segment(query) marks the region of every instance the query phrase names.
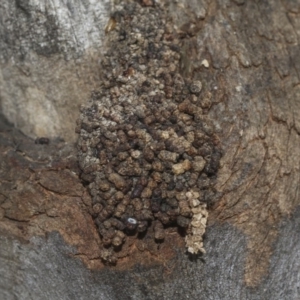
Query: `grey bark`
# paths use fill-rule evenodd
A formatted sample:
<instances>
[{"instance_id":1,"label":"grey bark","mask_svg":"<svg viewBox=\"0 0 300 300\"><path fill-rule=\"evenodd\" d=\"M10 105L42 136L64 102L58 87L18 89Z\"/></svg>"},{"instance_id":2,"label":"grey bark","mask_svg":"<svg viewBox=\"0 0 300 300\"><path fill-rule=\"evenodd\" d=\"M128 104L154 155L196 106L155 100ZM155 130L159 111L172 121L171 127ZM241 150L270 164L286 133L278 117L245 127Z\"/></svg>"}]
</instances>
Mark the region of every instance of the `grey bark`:
<instances>
[{"instance_id":1,"label":"grey bark","mask_svg":"<svg viewBox=\"0 0 300 300\"><path fill-rule=\"evenodd\" d=\"M87 269L85 260L96 261L98 255L88 252L87 248L96 249L97 239L87 215L76 208L73 212L80 220L80 226L67 214L60 216L61 202L88 207L84 189L72 173L77 174L73 150L62 152L61 157L72 157L72 162L63 162L57 167L53 162L59 160L57 148L51 150L35 146L7 125L1 127L1 149L0 222L1 234L0 261L0 294L3 299L238 299L299 299L300 295L299 184L300 105L299 76L300 1L283 0L251 1L199 1L170 1L166 7L183 36L182 48L184 71L199 78L212 96L213 105L209 114L219 126L219 136L224 154L218 176L216 188L221 196L211 210L210 221L205 241L206 255L197 259L190 259L179 246L172 246L177 254L168 260L147 265L140 261L129 268L121 270L117 268ZM11 122L29 136L63 137L69 141L75 141L74 126L79 104L84 102L92 88L98 84L97 66L104 46L104 30L110 11L108 3L99 1L50 2L20 1L13 2L6 0L0 6L1 17L0 38L1 75L0 79L2 111ZM72 233L64 233L73 227L91 230L91 236L72 243ZM25 201L20 186L24 186L36 196L47 198L47 203ZM68 179L66 186L78 187L75 192L52 183L51 171L63 182ZM13 174L16 160L22 170L22 164L28 168L27 173ZM19 212L21 206L28 215ZM16 138L7 139L7 133ZM23 144L13 143L22 139ZM38 159L36 153L44 153Z\"/></svg>"},{"instance_id":2,"label":"grey bark","mask_svg":"<svg viewBox=\"0 0 300 300\"><path fill-rule=\"evenodd\" d=\"M2 1L0 8L1 21L0 26L0 70L0 106L9 121L26 134L34 138L40 136L55 137L59 136L68 141L74 141L76 138L74 130L74 121L78 116L78 109L83 99L87 98L98 80L99 67L98 62L101 55L101 49L104 33L104 28L109 16L109 0L103 1L39 1L17 0L15 1Z\"/></svg>"},{"instance_id":3,"label":"grey bark","mask_svg":"<svg viewBox=\"0 0 300 300\"><path fill-rule=\"evenodd\" d=\"M206 246L207 254L204 259L199 259L194 261L188 260L185 255L179 254L175 261L175 267L171 275L166 275L164 267L160 265L149 268L138 265L129 270L115 271L108 268L102 271L94 272L87 270L80 260L69 256L70 252L75 254L76 250L67 245L57 233L51 233L47 239L36 237L31 240L30 245L25 245L10 237L1 236L1 246L0 250L1 264L1 294L3 299L101 299L105 300L126 299L218 299L222 300L237 299L272 299L276 300L289 299L299 299L300 242L299 241L300 213L299 208L291 219L284 220L280 225L280 232L275 244L269 271L269 275L264 278L259 286L255 288L246 287L243 281L246 247L246 240L244 235L229 225L214 225L208 229Z\"/></svg>"},{"instance_id":4,"label":"grey bark","mask_svg":"<svg viewBox=\"0 0 300 300\"><path fill-rule=\"evenodd\" d=\"M6 274L2 290L7 299L14 299L12 295L17 295L23 299L136 299L171 299L175 297L179 299L247 299L246 294L251 295L251 291L243 286L243 270L245 247L245 238L230 226L221 227L217 226L209 230L210 242L213 246L208 245L209 256L203 261L189 261L183 256L179 257L174 271L170 277L165 275L162 265L148 269L137 265L134 269L122 272L115 272L108 269L101 272L90 273L79 261L69 257L65 254L75 252L70 247L66 246L63 240L55 233L50 235L47 241L40 238L33 239L31 248L25 247L16 241L3 237L1 242L4 246L1 251L1 257L5 257L5 268ZM229 251L227 239L233 240L235 252ZM265 293L278 299L282 299L271 290ZM222 255L222 262L218 257ZM22 271L18 271L21 266Z\"/></svg>"}]
</instances>

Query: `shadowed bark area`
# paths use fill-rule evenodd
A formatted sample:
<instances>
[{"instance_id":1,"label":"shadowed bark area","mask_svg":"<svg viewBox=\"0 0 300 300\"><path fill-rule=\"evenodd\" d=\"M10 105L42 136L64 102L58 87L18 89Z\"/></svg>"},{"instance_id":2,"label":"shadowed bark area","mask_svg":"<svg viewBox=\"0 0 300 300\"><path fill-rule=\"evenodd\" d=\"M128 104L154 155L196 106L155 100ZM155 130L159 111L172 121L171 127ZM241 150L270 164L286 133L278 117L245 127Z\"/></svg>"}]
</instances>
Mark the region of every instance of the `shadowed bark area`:
<instances>
[{"instance_id":1,"label":"shadowed bark area","mask_svg":"<svg viewBox=\"0 0 300 300\"><path fill-rule=\"evenodd\" d=\"M206 246L207 254L204 260L189 261L185 255L180 255L166 265L158 265L150 267L144 267L138 264L134 267L127 270L119 271L108 268L98 271L89 271L81 261L72 256L78 251L66 244L59 234L53 232L45 239L41 237L33 237L28 245L4 234L0 236L1 246L0 250L1 264L1 294L3 299L88 299L93 298L110 300L121 299L171 299L175 297L179 299L242 299L272 299L276 300L289 299L297 299L299 295L299 261L300 246L299 239L300 213L299 208L290 219L286 219L280 224L278 237L274 244L272 257L270 262L269 275L264 278L256 288L250 288L245 285L243 279L246 249L246 239L244 235L229 225L215 225L208 228Z\"/></svg>"},{"instance_id":2,"label":"shadowed bark area","mask_svg":"<svg viewBox=\"0 0 300 300\"><path fill-rule=\"evenodd\" d=\"M204 244L207 254L197 258L190 257L185 253L183 239L177 232L170 232L164 244L146 252L136 249L115 267L104 267L99 257L99 237L90 214L91 200L80 180L75 147L58 140L51 139L49 145L38 145L2 120L0 128L0 227L1 231L0 266L1 281L0 290L5 299L87 299L91 298L114 299L298 299L300 295L299 257L300 253L299 224L300 217L298 188L299 184L300 108L299 71L300 1L277 0L261 1L199 1L168 2L165 6L181 34L182 73L188 76L192 75L202 82L204 95L212 104L209 114L216 124L223 154L215 188L218 192L209 216L209 224Z\"/></svg>"}]
</instances>

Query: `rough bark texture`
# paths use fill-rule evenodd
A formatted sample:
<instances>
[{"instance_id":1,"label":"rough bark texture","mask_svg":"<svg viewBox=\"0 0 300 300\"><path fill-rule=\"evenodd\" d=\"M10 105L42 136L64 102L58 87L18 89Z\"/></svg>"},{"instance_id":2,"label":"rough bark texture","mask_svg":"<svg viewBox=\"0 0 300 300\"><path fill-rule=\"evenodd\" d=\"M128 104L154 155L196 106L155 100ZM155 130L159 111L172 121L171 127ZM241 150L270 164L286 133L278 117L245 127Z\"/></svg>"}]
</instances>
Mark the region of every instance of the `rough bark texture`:
<instances>
[{"instance_id":1,"label":"rough bark texture","mask_svg":"<svg viewBox=\"0 0 300 300\"><path fill-rule=\"evenodd\" d=\"M78 116L78 107L82 103L82 99L86 99L98 81L99 61L104 34L104 28L109 16L109 0L97 1L88 0L60 1L18 0L14 1L1 1L0 8L0 41L0 106L7 118L18 128L31 137L43 136L54 137L59 136L68 141L74 141L76 137L74 130L74 121Z\"/></svg>"},{"instance_id":2,"label":"rough bark texture","mask_svg":"<svg viewBox=\"0 0 300 300\"><path fill-rule=\"evenodd\" d=\"M209 114L218 124L223 153L216 188L221 196L210 211L209 224L205 241L206 255L197 259L186 256L181 236L172 233L162 247L146 253L137 250L115 267L103 267L99 255L99 237L89 212L91 200L79 180L75 147L58 140L51 140L49 145L39 145L2 121L0 129L0 153L1 157L0 182L0 225L1 231L0 268L1 277L0 290L4 299L173 299L298 299L300 295L299 257L300 253L299 226L300 217L298 188L299 184L300 109L299 71L300 1L277 0L261 1L199 1L168 2L167 8L182 34L182 57L184 72L195 75L211 93L213 105ZM16 86L23 86L20 75L8 70L17 70L17 65L10 68L7 60L2 66L1 93L2 106L10 100L8 78L15 78ZM63 93L52 78L47 85L57 94ZM34 53L50 64L56 53L41 57L36 48ZM27 88L36 88L34 76L28 74ZM17 0L7 11L24 8ZM85 77L79 74L78 82L88 90L92 87L84 85ZM61 70L66 70L75 63L61 60L65 65ZM8 111L18 114L13 106L4 112L12 122ZM69 83L60 79L64 90ZM1 56L8 52L6 45L1 51ZM24 62L31 66L31 61L24 58ZM37 84L44 87L42 78ZM8 3L0 8L8 9ZM39 117L33 124L39 125ZM58 129L62 125L57 120ZM64 52L58 49L59 56ZM73 116L77 113L72 107ZM74 90L79 93L80 87Z\"/></svg>"}]
</instances>

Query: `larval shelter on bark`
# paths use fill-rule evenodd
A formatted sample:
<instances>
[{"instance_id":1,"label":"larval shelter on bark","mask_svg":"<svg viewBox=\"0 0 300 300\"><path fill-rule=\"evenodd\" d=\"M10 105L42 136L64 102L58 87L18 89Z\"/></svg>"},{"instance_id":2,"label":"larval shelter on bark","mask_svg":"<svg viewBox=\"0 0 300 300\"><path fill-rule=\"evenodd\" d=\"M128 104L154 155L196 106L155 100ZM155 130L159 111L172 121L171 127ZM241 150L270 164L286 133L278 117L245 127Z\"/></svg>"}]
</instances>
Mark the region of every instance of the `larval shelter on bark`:
<instances>
[{"instance_id":1,"label":"larval shelter on bark","mask_svg":"<svg viewBox=\"0 0 300 300\"><path fill-rule=\"evenodd\" d=\"M202 91L210 92L211 107L207 116L216 121L219 141L223 154L214 187L208 221L204 242L206 254L200 257L187 256L183 237L176 230L168 229L164 243L142 242L128 248L116 266L104 266L101 259L101 240L93 219L92 199L79 177L80 171L77 161L75 126L79 113L79 105L87 102L92 91L100 86L100 68L103 54L109 45L105 28L116 6L112 2L86 0L60 1L4 0L0 5L0 99L2 114L0 126L0 243L0 293L3 299L174 299L299 299L300 242L299 225L300 103L299 76L300 0L282 0L253 1L241 0L200 0L160 1L180 36L181 76L198 78L202 85ZM151 0L136 1L145 6L154 4ZM50 143L38 139L34 142L35 137L48 137ZM10 125L5 118L16 127Z\"/></svg>"}]
</instances>

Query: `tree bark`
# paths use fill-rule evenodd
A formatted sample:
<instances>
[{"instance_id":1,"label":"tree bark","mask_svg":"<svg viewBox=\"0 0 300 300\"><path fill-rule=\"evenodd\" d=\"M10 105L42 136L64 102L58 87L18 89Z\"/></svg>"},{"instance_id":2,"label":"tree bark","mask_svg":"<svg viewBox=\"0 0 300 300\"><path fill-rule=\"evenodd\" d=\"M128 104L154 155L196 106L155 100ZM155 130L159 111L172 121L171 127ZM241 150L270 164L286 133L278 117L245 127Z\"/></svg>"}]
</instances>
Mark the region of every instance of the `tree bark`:
<instances>
[{"instance_id":1,"label":"tree bark","mask_svg":"<svg viewBox=\"0 0 300 300\"><path fill-rule=\"evenodd\" d=\"M78 116L79 107L83 100L87 98L99 81L99 61L104 34L104 28L109 16L109 0L97 1L86 0L62 1L15 0L17 1L2 1L0 8L1 19L0 30L0 61L1 65L0 78L0 102L1 108L8 120L27 135L33 138L40 136L54 137L59 136L70 142L75 142L74 121Z\"/></svg>"},{"instance_id":2,"label":"tree bark","mask_svg":"<svg viewBox=\"0 0 300 300\"><path fill-rule=\"evenodd\" d=\"M72 144L78 105L88 99L88 92L99 83L98 62L105 47L105 23L108 19L110 9L106 1L101 8L91 1L75 1L66 5L61 2L48 7L29 1L10 2L6 0L0 7L5 17L0 27L1 45L1 102L3 115L27 136L1 118L0 131L0 240L0 293L3 299L249 299L296 299L300 297L299 275L300 265L299 211L300 115L299 75L300 1L284 0L253 1L235 0L168 1L164 5L181 35L182 71L184 75L198 78L209 95L212 105L207 115L217 124L219 138L223 153L215 187L218 195L210 211L208 228L205 237L206 254L200 257L190 257L185 252L183 238L178 234L172 234L154 251L132 251L115 266L104 266L100 258L100 239L91 216L91 198L79 178L76 147ZM77 34L82 30L74 20L91 20L92 35L88 28L81 41ZM35 118L31 107L43 107ZM68 9L68 19L61 21L64 9ZM38 139L34 142L35 136L48 136L50 141ZM38 31L38 18L45 19ZM55 122L48 127L49 118ZM60 139L54 136L64 137L68 143Z\"/></svg>"}]
</instances>

